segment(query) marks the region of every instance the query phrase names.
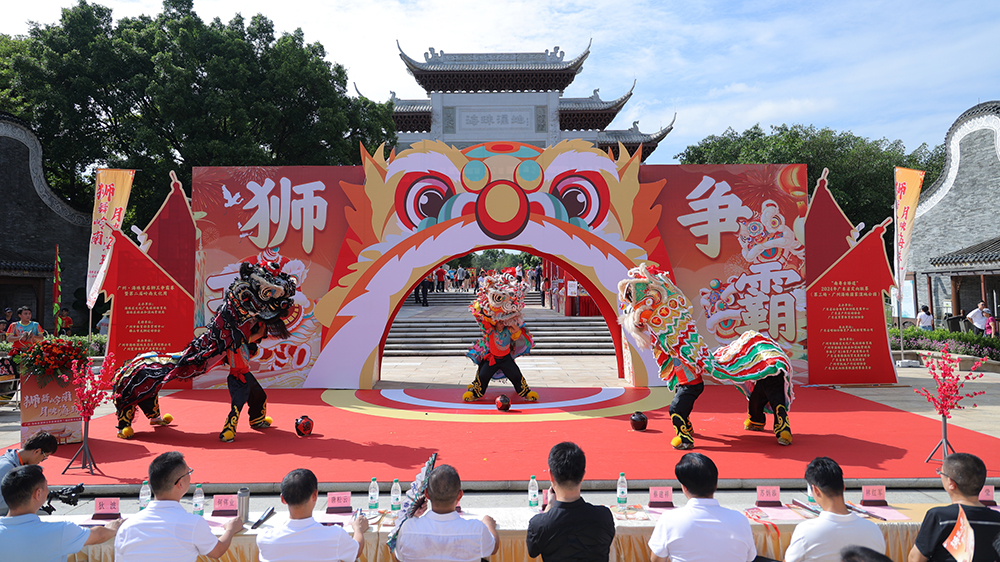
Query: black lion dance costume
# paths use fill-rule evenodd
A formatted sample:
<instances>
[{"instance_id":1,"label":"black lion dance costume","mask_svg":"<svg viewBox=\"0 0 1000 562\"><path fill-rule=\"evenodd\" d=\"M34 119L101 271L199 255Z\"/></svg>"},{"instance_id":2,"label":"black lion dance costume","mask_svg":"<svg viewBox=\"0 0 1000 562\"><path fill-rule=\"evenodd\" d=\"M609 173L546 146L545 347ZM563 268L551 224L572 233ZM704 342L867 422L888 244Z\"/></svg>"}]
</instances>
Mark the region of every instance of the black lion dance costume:
<instances>
[{"instance_id":1,"label":"black lion dance costume","mask_svg":"<svg viewBox=\"0 0 1000 562\"><path fill-rule=\"evenodd\" d=\"M538 394L530 389L514 360L518 356L528 353L533 345L532 335L524 326L523 314L524 296L527 285L520 282L511 273L500 273L486 278L483 287L478 291L477 298L469 307L484 334L466 354L478 366L476 378L463 395L463 401L473 401L483 397L490 381L500 370L513 385L517 394L528 401L538 401Z\"/></svg>"},{"instance_id":2,"label":"black lion dance costume","mask_svg":"<svg viewBox=\"0 0 1000 562\"><path fill-rule=\"evenodd\" d=\"M241 264L238 278L227 289L223 302L204 333L195 338L183 351L174 353L149 352L138 356L116 373L114 383L115 403L118 420L118 437L128 440L134 433L132 426L136 407L140 407L152 425L168 425L172 419L168 414L161 417L158 402L158 391L168 381L190 379L201 375L224 359L230 364L230 372L227 382L232 401L232 406L219 439L226 442L233 441L240 412L248 402L251 427L262 429L270 426L270 419L266 417L266 394L249 369L249 360L257 351L256 343L265 337L288 338L289 333L283 320L291 310L296 289L296 281L283 271L277 261Z\"/></svg>"}]
</instances>

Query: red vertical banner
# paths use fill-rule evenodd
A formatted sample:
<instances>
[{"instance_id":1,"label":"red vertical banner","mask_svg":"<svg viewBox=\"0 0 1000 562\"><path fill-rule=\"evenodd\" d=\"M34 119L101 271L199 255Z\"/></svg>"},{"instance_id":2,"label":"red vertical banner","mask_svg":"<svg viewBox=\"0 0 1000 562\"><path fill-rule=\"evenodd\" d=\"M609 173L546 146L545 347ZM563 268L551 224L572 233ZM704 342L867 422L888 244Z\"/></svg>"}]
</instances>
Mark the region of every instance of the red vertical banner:
<instances>
[{"instance_id":1,"label":"red vertical banner","mask_svg":"<svg viewBox=\"0 0 1000 562\"><path fill-rule=\"evenodd\" d=\"M109 272L108 278L112 280L107 291L112 298L111 324L107 348L122 364L129 361L137 355L153 351L168 352L182 351L193 338L194 300L175 280L120 231L113 232L116 249Z\"/></svg>"}]
</instances>

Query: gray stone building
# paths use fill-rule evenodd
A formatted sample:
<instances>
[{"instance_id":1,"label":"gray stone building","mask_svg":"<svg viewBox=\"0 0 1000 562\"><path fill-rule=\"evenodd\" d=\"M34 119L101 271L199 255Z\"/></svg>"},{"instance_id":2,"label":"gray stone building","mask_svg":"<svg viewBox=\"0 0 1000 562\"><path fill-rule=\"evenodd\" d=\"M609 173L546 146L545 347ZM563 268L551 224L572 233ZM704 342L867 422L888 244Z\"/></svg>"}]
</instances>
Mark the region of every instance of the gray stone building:
<instances>
[{"instance_id":1,"label":"gray stone building","mask_svg":"<svg viewBox=\"0 0 1000 562\"><path fill-rule=\"evenodd\" d=\"M562 94L581 70L590 52L589 47L581 54L569 60L558 47L539 53L470 53L448 54L430 48L421 62L409 56L400 48L400 56L408 71L427 92L430 99L411 100L399 99L391 92L399 149L404 149L421 140L437 140L462 148L489 141L515 141L542 147L554 145L562 140L580 138L590 141L603 150L611 150L617 158L620 142L631 153L643 145L643 160L654 151L661 140L672 130L673 122L654 133L641 133L636 120L629 130L605 130L632 95L634 86L615 99L603 101L597 89L587 98L565 98Z\"/></svg>"},{"instance_id":2,"label":"gray stone building","mask_svg":"<svg viewBox=\"0 0 1000 562\"><path fill-rule=\"evenodd\" d=\"M946 316L971 311L980 300L985 300L988 307L995 311L1000 293L1000 213L997 208L1000 203L1000 101L991 101L976 105L962 114L950 128L946 136L946 163L941 175L933 185L924 188L917 208L911 244L910 269L915 275L917 301L932 307L939 327Z\"/></svg>"},{"instance_id":3,"label":"gray stone building","mask_svg":"<svg viewBox=\"0 0 1000 562\"><path fill-rule=\"evenodd\" d=\"M16 117L0 112L0 199L3 208L0 240L0 310L7 307L14 309L27 305L33 309L33 316L50 334L54 328L52 309L52 285L56 248L58 243L62 266L62 306L72 306L74 290L84 287L86 280L91 216L71 208L48 187L42 168L42 146L28 125ZM73 311L74 329L86 328L87 318L84 314Z\"/></svg>"}]
</instances>

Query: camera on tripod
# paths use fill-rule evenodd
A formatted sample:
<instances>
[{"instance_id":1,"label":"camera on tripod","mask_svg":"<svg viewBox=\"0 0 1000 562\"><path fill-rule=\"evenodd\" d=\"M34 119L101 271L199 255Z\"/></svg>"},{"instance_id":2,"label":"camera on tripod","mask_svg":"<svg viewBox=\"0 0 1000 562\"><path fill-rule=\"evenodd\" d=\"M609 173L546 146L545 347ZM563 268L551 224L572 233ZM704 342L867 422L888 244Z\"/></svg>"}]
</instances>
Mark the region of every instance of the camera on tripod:
<instances>
[{"instance_id":1,"label":"camera on tripod","mask_svg":"<svg viewBox=\"0 0 1000 562\"><path fill-rule=\"evenodd\" d=\"M52 504L52 500L56 499L67 505L74 506L78 505L80 494L84 492L84 486L82 483L75 486L65 487L48 493L47 504L40 508L50 516L57 509Z\"/></svg>"}]
</instances>

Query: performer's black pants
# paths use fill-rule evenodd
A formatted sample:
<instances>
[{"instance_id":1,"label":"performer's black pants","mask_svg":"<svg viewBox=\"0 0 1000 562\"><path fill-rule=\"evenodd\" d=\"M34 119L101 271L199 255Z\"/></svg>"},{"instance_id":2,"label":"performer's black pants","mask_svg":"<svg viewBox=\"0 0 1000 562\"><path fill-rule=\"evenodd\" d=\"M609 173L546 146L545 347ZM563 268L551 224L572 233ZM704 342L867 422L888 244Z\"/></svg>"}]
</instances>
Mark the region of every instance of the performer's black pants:
<instances>
[{"instance_id":1,"label":"performer's black pants","mask_svg":"<svg viewBox=\"0 0 1000 562\"><path fill-rule=\"evenodd\" d=\"M477 379L481 393L485 394L487 388L493 376L498 370L502 369L504 374L513 385L516 392L520 395L527 386L524 381L523 375L510 354L495 358L495 363L491 365L488 360L484 360L479 366L477 374Z\"/></svg>"},{"instance_id":2,"label":"performer's black pants","mask_svg":"<svg viewBox=\"0 0 1000 562\"><path fill-rule=\"evenodd\" d=\"M248 415L251 423L258 423L264 416L266 412L266 393L252 373L245 373L246 382L240 382L236 376L230 374L227 379L227 383L231 398L233 408L231 412L237 416L244 406L249 402Z\"/></svg>"},{"instance_id":3,"label":"performer's black pants","mask_svg":"<svg viewBox=\"0 0 1000 562\"><path fill-rule=\"evenodd\" d=\"M773 412L779 404L787 407L784 389L784 377L779 375L773 375L757 381L749 397L748 412L750 420L756 423L766 423L766 418L764 412L765 406L770 405Z\"/></svg>"},{"instance_id":4,"label":"performer's black pants","mask_svg":"<svg viewBox=\"0 0 1000 562\"><path fill-rule=\"evenodd\" d=\"M680 414L683 418L688 419L693 409L694 404L698 397L703 393L705 385L702 383L687 385L678 385L675 393L675 397L669 407L669 414Z\"/></svg>"}]
</instances>

